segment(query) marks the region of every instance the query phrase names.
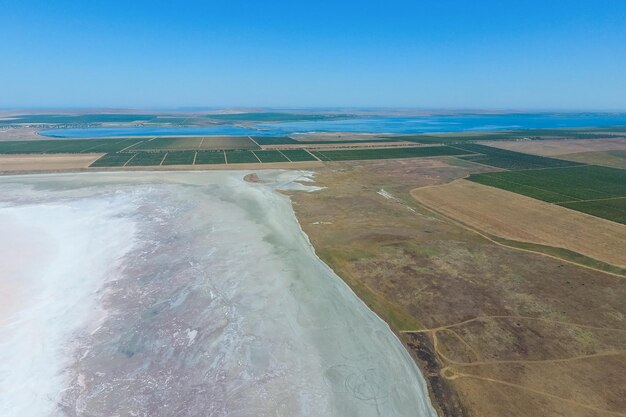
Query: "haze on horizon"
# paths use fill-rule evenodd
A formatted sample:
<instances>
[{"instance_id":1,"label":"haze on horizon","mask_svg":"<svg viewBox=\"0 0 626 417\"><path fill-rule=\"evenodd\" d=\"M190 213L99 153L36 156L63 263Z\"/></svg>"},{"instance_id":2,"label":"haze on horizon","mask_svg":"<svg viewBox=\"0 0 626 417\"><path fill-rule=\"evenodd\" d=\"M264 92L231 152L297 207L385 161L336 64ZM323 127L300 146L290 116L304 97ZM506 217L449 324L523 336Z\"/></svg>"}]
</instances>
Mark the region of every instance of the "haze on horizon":
<instances>
[{"instance_id":1,"label":"haze on horizon","mask_svg":"<svg viewBox=\"0 0 626 417\"><path fill-rule=\"evenodd\" d=\"M618 0L572 0L505 2L490 0L466 1L399 1L392 4L372 0L332 2L326 0L310 2L183 1L101 1L81 2L58 0L52 2L0 0L4 23L0 27L3 63L0 67L0 108L101 107L167 108L192 107L383 107L626 111L626 3Z\"/></svg>"}]
</instances>

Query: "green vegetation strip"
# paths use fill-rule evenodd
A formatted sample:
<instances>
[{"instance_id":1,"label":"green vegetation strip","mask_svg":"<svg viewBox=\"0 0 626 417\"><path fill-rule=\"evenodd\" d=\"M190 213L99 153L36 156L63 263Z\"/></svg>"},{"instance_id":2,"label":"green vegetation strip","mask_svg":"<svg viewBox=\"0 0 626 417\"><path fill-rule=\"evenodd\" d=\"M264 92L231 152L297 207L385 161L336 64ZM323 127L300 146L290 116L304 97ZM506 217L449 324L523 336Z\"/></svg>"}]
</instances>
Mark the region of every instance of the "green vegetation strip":
<instances>
[{"instance_id":1,"label":"green vegetation strip","mask_svg":"<svg viewBox=\"0 0 626 417\"><path fill-rule=\"evenodd\" d=\"M196 156L195 165L210 164L225 164L224 153L223 151L198 151Z\"/></svg>"},{"instance_id":2,"label":"green vegetation strip","mask_svg":"<svg viewBox=\"0 0 626 417\"><path fill-rule=\"evenodd\" d=\"M268 145L291 144L295 144L299 143L299 142L289 137L284 136L278 137L263 137L255 136L251 138L260 145Z\"/></svg>"},{"instance_id":3,"label":"green vegetation strip","mask_svg":"<svg viewBox=\"0 0 626 417\"><path fill-rule=\"evenodd\" d=\"M17 141L4 141L0 142L0 154L28 154L35 153L39 154L56 153L85 153L92 152L96 153L103 152L116 152L126 148L142 141L141 139L81 139L49 140Z\"/></svg>"},{"instance_id":4,"label":"green vegetation strip","mask_svg":"<svg viewBox=\"0 0 626 417\"><path fill-rule=\"evenodd\" d=\"M225 152L228 164L245 163L259 163L259 161L253 153L249 151L227 151Z\"/></svg>"},{"instance_id":5,"label":"green vegetation strip","mask_svg":"<svg viewBox=\"0 0 626 417\"><path fill-rule=\"evenodd\" d=\"M510 170L517 170L577 166L584 165L576 162L538 156L511 151L483 145L477 144L461 144L459 145L454 145L455 148L466 151L466 153L474 153L479 155L462 156L462 159L482 164Z\"/></svg>"},{"instance_id":6,"label":"green vegetation strip","mask_svg":"<svg viewBox=\"0 0 626 417\"><path fill-rule=\"evenodd\" d=\"M315 157L305 150L301 149L294 149L292 150L281 150L282 154L286 156L289 160L293 162L302 161L316 161Z\"/></svg>"},{"instance_id":7,"label":"green vegetation strip","mask_svg":"<svg viewBox=\"0 0 626 417\"><path fill-rule=\"evenodd\" d=\"M193 165L195 157L196 152L182 151L172 151L168 152L166 157L162 164L163 165Z\"/></svg>"},{"instance_id":8,"label":"green vegetation strip","mask_svg":"<svg viewBox=\"0 0 626 417\"><path fill-rule=\"evenodd\" d=\"M611 220L619 223L626 224L626 197L616 199L588 201L568 203L560 203L559 205L578 211L593 215L594 216Z\"/></svg>"},{"instance_id":9,"label":"green vegetation strip","mask_svg":"<svg viewBox=\"0 0 626 417\"><path fill-rule=\"evenodd\" d=\"M626 224L626 170L606 167L588 165L574 167L475 174L471 175L468 180L495 187L566 207L620 223Z\"/></svg>"},{"instance_id":10,"label":"green vegetation strip","mask_svg":"<svg viewBox=\"0 0 626 417\"><path fill-rule=\"evenodd\" d=\"M280 152L276 150L266 150L264 151L253 151L256 155L263 163L278 162L289 162L289 160Z\"/></svg>"},{"instance_id":11,"label":"green vegetation strip","mask_svg":"<svg viewBox=\"0 0 626 417\"><path fill-rule=\"evenodd\" d=\"M498 132L443 134L433 134L425 135L423 134L391 136L387 138L425 144L459 144L470 143L478 141L494 141L517 140L523 139L528 140L563 139L585 139L606 138L607 134L601 132L624 132L623 127L612 128L576 129L534 129L510 131Z\"/></svg>"},{"instance_id":12,"label":"green vegetation strip","mask_svg":"<svg viewBox=\"0 0 626 417\"><path fill-rule=\"evenodd\" d=\"M127 166L159 166L163 160L167 152L138 152L135 157L128 162Z\"/></svg>"},{"instance_id":13,"label":"green vegetation strip","mask_svg":"<svg viewBox=\"0 0 626 417\"><path fill-rule=\"evenodd\" d=\"M110 154L105 154L89 166L93 167L120 167L125 165L131 158L136 155L133 153L114 153Z\"/></svg>"},{"instance_id":14,"label":"green vegetation strip","mask_svg":"<svg viewBox=\"0 0 626 417\"><path fill-rule=\"evenodd\" d=\"M360 160L386 159L407 158L430 157L435 156L460 155L470 153L466 151L446 146L429 146L427 147L393 148L373 149L361 149L339 150L317 151L311 152L316 156L322 160L331 161Z\"/></svg>"}]
</instances>

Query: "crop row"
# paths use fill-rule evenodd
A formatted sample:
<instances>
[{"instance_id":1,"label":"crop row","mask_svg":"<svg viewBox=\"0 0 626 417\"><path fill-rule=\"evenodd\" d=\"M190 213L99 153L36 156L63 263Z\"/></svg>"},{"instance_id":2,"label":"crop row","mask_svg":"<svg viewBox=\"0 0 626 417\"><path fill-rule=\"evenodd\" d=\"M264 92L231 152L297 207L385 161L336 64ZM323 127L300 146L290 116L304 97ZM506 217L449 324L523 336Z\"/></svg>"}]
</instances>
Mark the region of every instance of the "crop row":
<instances>
[{"instance_id":1,"label":"crop row","mask_svg":"<svg viewBox=\"0 0 626 417\"><path fill-rule=\"evenodd\" d=\"M460 155L470 153L456 148L445 146L429 146L425 147L388 148L374 149L360 149L338 150L311 151L313 154L321 160L326 161L367 160L411 158L453 155Z\"/></svg>"},{"instance_id":2,"label":"crop row","mask_svg":"<svg viewBox=\"0 0 626 417\"><path fill-rule=\"evenodd\" d=\"M626 212L626 170L599 166L588 165L571 167L518 171L509 171L490 173L472 174L468 180L495 187L598 216L611 220L624 223Z\"/></svg>"},{"instance_id":3,"label":"crop row","mask_svg":"<svg viewBox=\"0 0 626 417\"><path fill-rule=\"evenodd\" d=\"M454 145L455 148L474 154L461 157L463 159L485 165L511 170L517 170L564 167L584 165L577 162L568 161L564 160L528 154L472 143L473 144L464 144Z\"/></svg>"}]
</instances>

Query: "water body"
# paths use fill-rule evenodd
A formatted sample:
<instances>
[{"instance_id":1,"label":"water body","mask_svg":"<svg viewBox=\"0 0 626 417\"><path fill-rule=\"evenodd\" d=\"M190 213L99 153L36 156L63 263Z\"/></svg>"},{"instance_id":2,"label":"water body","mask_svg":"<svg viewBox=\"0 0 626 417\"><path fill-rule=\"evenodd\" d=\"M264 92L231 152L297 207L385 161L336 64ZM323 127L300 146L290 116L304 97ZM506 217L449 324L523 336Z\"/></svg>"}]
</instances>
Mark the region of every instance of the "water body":
<instances>
[{"instance_id":1,"label":"water body","mask_svg":"<svg viewBox=\"0 0 626 417\"><path fill-rule=\"evenodd\" d=\"M387 417L436 416L427 395L424 379L412 360L385 323L375 316L326 265L317 258L297 222L288 198L275 190L308 188L294 181L307 179L305 172L263 171L264 184L243 182L245 172L103 173L0 177L0 284L0 413L3 417L86 416L291 416L382 416Z\"/></svg>"},{"instance_id":2,"label":"water body","mask_svg":"<svg viewBox=\"0 0 626 417\"><path fill-rule=\"evenodd\" d=\"M276 123L261 123L246 127L227 125L194 128L154 127L59 129L45 130L40 133L45 136L65 138L144 136L183 135L243 135L276 136L315 132L388 133L405 134L472 131L487 131L513 129L559 128L626 126L626 113L604 114L596 113L574 114L538 113L536 114L498 114L494 115L480 114L403 117L373 117L338 120L307 121Z\"/></svg>"}]
</instances>

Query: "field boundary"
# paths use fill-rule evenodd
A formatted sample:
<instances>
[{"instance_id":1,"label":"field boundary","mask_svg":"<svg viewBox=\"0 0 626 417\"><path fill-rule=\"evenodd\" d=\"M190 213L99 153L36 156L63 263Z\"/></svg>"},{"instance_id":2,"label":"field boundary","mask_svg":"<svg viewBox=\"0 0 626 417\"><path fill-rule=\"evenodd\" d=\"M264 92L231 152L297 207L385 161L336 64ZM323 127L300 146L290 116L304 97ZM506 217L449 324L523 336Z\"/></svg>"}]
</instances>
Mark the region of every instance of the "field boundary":
<instances>
[{"instance_id":1,"label":"field boundary","mask_svg":"<svg viewBox=\"0 0 626 417\"><path fill-rule=\"evenodd\" d=\"M420 201L413 195L413 191L425 188L437 187L440 185L431 185L433 186L419 187L411 190L411 195L413 199L419 206L443 219L448 221L474 233L499 246L517 250L525 252L537 254L595 271L604 273L619 278L626 278L626 269L604 262L569 249L553 246L540 244L533 242L522 241L509 239L493 235L487 232L466 224L459 220L447 215L432 207ZM551 248L566 251L573 253L584 259L588 259L600 265L604 266L604 268L600 268L572 260L566 257L554 255L541 250L540 247ZM520 244L531 245L537 249L526 248L518 246Z\"/></svg>"}]
</instances>

